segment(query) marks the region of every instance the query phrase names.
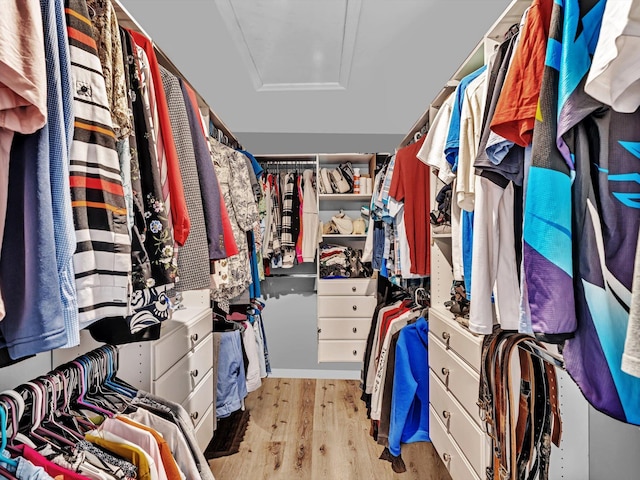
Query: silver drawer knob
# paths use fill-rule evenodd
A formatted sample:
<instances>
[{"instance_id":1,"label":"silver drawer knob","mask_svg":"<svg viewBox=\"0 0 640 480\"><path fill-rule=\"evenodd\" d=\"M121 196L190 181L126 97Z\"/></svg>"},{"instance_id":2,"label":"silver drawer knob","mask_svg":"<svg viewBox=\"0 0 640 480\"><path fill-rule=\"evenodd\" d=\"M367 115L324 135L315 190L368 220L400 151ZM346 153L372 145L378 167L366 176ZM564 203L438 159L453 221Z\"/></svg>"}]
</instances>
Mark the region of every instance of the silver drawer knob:
<instances>
[{"instance_id":1,"label":"silver drawer knob","mask_svg":"<svg viewBox=\"0 0 640 480\"><path fill-rule=\"evenodd\" d=\"M449 462L451 459L451 458L450 454L446 453L443 454L443 459L445 462Z\"/></svg>"},{"instance_id":2,"label":"silver drawer knob","mask_svg":"<svg viewBox=\"0 0 640 480\"><path fill-rule=\"evenodd\" d=\"M353 350L353 352L352 352L355 357L357 354L357 350Z\"/></svg>"},{"instance_id":3,"label":"silver drawer knob","mask_svg":"<svg viewBox=\"0 0 640 480\"><path fill-rule=\"evenodd\" d=\"M199 337L200 336L196 333L195 333L190 336L190 337L193 342L197 342Z\"/></svg>"},{"instance_id":4,"label":"silver drawer knob","mask_svg":"<svg viewBox=\"0 0 640 480\"><path fill-rule=\"evenodd\" d=\"M448 368L444 367L442 367L441 371L443 375L448 376L450 374L450 370Z\"/></svg>"},{"instance_id":5,"label":"silver drawer knob","mask_svg":"<svg viewBox=\"0 0 640 480\"><path fill-rule=\"evenodd\" d=\"M195 370L190 371L190 375L195 378L196 377L197 377L199 373L197 369L193 369Z\"/></svg>"},{"instance_id":6,"label":"silver drawer knob","mask_svg":"<svg viewBox=\"0 0 640 480\"><path fill-rule=\"evenodd\" d=\"M355 312L357 309L357 305L353 305L352 308Z\"/></svg>"},{"instance_id":7,"label":"silver drawer knob","mask_svg":"<svg viewBox=\"0 0 640 480\"><path fill-rule=\"evenodd\" d=\"M353 286L352 288L352 292L356 292L357 289L356 286Z\"/></svg>"},{"instance_id":8,"label":"silver drawer knob","mask_svg":"<svg viewBox=\"0 0 640 480\"><path fill-rule=\"evenodd\" d=\"M448 419L450 418L450 412L445 410L442 413L443 418Z\"/></svg>"},{"instance_id":9,"label":"silver drawer knob","mask_svg":"<svg viewBox=\"0 0 640 480\"><path fill-rule=\"evenodd\" d=\"M191 412L190 416L193 420L197 420L198 416L199 418L199 414L197 411L192 413Z\"/></svg>"},{"instance_id":10,"label":"silver drawer knob","mask_svg":"<svg viewBox=\"0 0 640 480\"><path fill-rule=\"evenodd\" d=\"M353 327L352 330L353 333L357 333L357 328L355 327Z\"/></svg>"},{"instance_id":11,"label":"silver drawer knob","mask_svg":"<svg viewBox=\"0 0 640 480\"><path fill-rule=\"evenodd\" d=\"M448 332L442 332L442 335L441 335L444 340L447 341L450 339L450 333Z\"/></svg>"}]
</instances>

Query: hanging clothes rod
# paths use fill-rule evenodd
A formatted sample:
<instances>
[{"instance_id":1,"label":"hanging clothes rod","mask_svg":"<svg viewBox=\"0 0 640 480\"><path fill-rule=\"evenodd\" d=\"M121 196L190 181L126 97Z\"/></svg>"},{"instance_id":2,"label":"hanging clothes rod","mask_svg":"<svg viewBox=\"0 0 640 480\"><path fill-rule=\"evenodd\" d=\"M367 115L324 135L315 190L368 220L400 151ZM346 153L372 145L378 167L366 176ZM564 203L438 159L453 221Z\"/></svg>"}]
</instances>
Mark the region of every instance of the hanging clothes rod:
<instances>
[{"instance_id":1,"label":"hanging clothes rod","mask_svg":"<svg viewBox=\"0 0 640 480\"><path fill-rule=\"evenodd\" d=\"M302 161L298 160L262 160L258 159L258 162L262 164L273 165L306 165L315 166L316 162L305 160Z\"/></svg>"}]
</instances>

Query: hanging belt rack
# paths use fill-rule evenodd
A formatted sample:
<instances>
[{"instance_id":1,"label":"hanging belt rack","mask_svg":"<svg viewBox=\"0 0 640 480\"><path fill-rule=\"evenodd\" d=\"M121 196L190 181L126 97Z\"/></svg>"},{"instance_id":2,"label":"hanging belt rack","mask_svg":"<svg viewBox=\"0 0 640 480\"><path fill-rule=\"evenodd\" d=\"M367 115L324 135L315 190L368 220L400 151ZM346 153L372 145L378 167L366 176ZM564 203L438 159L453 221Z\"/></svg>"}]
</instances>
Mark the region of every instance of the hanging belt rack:
<instances>
[{"instance_id":1,"label":"hanging belt rack","mask_svg":"<svg viewBox=\"0 0 640 480\"><path fill-rule=\"evenodd\" d=\"M526 348L530 353L535 356L554 366L563 370L566 370L565 362L561 354L552 352L537 345L533 344L528 344ZM525 348L521 344L520 348Z\"/></svg>"}]
</instances>

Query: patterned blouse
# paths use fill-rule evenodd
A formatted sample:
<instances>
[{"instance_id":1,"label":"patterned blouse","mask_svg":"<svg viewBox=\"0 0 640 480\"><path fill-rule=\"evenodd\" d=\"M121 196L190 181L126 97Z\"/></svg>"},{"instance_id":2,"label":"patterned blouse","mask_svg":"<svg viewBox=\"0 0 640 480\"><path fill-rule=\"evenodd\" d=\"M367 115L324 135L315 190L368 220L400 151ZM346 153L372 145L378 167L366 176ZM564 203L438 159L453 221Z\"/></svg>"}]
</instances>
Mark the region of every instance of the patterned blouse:
<instances>
[{"instance_id":1,"label":"patterned blouse","mask_svg":"<svg viewBox=\"0 0 640 480\"><path fill-rule=\"evenodd\" d=\"M214 164L227 210L228 210L235 241L238 247L239 253L228 258L228 268L229 274L227 283L211 290L211 297L217 301L234 298L243 292L249 286L252 280L246 232L252 230L259 221L258 209L254 198L245 157L240 153L210 137Z\"/></svg>"}]
</instances>

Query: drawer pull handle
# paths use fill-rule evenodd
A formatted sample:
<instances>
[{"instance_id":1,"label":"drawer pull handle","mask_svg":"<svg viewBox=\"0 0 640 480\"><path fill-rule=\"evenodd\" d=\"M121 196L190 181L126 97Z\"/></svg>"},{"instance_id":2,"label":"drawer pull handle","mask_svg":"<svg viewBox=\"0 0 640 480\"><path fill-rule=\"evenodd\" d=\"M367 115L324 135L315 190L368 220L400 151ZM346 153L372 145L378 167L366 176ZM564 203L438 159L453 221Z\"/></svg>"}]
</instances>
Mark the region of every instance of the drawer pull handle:
<instances>
[{"instance_id":1,"label":"drawer pull handle","mask_svg":"<svg viewBox=\"0 0 640 480\"><path fill-rule=\"evenodd\" d=\"M450 412L445 410L442 413L443 418L448 419L450 418Z\"/></svg>"},{"instance_id":2,"label":"drawer pull handle","mask_svg":"<svg viewBox=\"0 0 640 480\"><path fill-rule=\"evenodd\" d=\"M352 288L352 292L356 292L357 288L358 287L354 286Z\"/></svg>"},{"instance_id":3,"label":"drawer pull handle","mask_svg":"<svg viewBox=\"0 0 640 480\"><path fill-rule=\"evenodd\" d=\"M190 375L195 378L196 377L197 377L199 373L197 369L195 369L190 372Z\"/></svg>"},{"instance_id":4,"label":"drawer pull handle","mask_svg":"<svg viewBox=\"0 0 640 480\"><path fill-rule=\"evenodd\" d=\"M353 350L353 352L352 352L354 356L356 356L358 352L356 351L358 350Z\"/></svg>"},{"instance_id":5,"label":"drawer pull handle","mask_svg":"<svg viewBox=\"0 0 640 480\"><path fill-rule=\"evenodd\" d=\"M358 307L356 306L358 305L353 305L352 308L355 312L356 311Z\"/></svg>"},{"instance_id":6,"label":"drawer pull handle","mask_svg":"<svg viewBox=\"0 0 640 480\"><path fill-rule=\"evenodd\" d=\"M198 416L199 418L199 414L197 411L192 413L191 412L190 416L193 420L197 420Z\"/></svg>"},{"instance_id":7,"label":"drawer pull handle","mask_svg":"<svg viewBox=\"0 0 640 480\"><path fill-rule=\"evenodd\" d=\"M190 337L193 342L197 342L199 337L200 336L196 333L195 333L190 336L192 337Z\"/></svg>"},{"instance_id":8,"label":"drawer pull handle","mask_svg":"<svg viewBox=\"0 0 640 480\"><path fill-rule=\"evenodd\" d=\"M443 375L448 376L450 374L450 370L448 368L444 367L442 367L441 371Z\"/></svg>"},{"instance_id":9,"label":"drawer pull handle","mask_svg":"<svg viewBox=\"0 0 640 480\"><path fill-rule=\"evenodd\" d=\"M353 327L352 330L353 333L357 333L357 328L355 327Z\"/></svg>"},{"instance_id":10,"label":"drawer pull handle","mask_svg":"<svg viewBox=\"0 0 640 480\"><path fill-rule=\"evenodd\" d=\"M444 453L443 456L443 460L448 463L451 459L451 458L450 454L446 453Z\"/></svg>"},{"instance_id":11,"label":"drawer pull handle","mask_svg":"<svg viewBox=\"0 0 640 480\"><path fill-rule=\"evenodd\" d=\"M445 331L446 332L442 332L442 335L441 335L444 340L448 342L450 338L450 333Z\"/></svg>"}]
</instances>

